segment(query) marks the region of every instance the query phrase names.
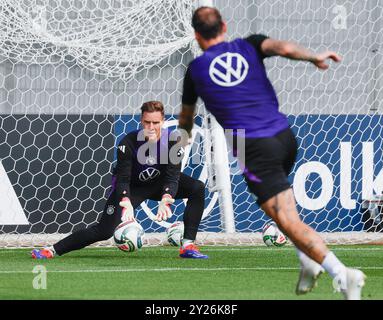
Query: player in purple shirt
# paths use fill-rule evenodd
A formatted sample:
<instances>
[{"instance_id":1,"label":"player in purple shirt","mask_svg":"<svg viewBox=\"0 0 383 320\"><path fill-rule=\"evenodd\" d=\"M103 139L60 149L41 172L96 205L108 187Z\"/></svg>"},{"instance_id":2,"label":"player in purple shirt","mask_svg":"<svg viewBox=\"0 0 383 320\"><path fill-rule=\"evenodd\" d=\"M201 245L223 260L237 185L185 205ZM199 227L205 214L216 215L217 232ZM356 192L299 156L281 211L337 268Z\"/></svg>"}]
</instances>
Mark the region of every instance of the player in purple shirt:
<instances>
[{"instance_id":1,"label":"player in purple shirt","mask_svg":"<svg viewBox=\"0 0 383 320\"><path fill-rule=\"evenodd\" d=\"M243 39L236 39L230 42L225 41L227 26L217 9L209 7L200 7L194 12L192 20L196 40L204 53L190 63L185 75L182 99L182 108L179 119L179 127L190 133L192 129L196 102L198 97L202 99L207 109L213 114L224 129L231 129L238 139L244 138L245 151L238 150L234 140L232 146L244 168L243 173L250 190L257 198L257 204L269 215L296 246L301 267L296 293L303 294L312 290L319 275L326 270L340 284L340 288L346 299L360 299L365 276L360 270L348 268L329 250L319 235L310 227L301 221L297 211L294 195L287 178L295 162L297 151L297 143L286 118L278 109L278 101L274 90L267 76L263 61L266 57L277 56L310 62L320 69L327 69L326 59L330 59L336 62L342 60L335 52L327 51L316 54L293 42L276 40L260 34L255 34ZM239 129L244 129L245 134L240 134Z\"/></svg>"}]
</instances>

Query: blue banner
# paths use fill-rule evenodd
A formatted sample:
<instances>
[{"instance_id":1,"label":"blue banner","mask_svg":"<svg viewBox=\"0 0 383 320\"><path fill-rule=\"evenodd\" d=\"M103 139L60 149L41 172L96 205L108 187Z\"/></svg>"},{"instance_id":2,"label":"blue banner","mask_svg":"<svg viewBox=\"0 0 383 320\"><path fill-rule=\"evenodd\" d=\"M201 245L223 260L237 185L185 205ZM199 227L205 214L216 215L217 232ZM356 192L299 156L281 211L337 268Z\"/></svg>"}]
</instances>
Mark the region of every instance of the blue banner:
<instances>
[{"instance_id":1,"label":"blue banner","mask_svg":"<svg viewBox=\"0 0 383 320\"><path fill-rule=\"evenodd\" d=\"M383 191L383 159L382 155L383 145L383 117L379 115L304 115L300 116L289 116L289 121L298 141L299 149L297 160L289 179L293 187L297 201L297 207L302 219L316 230L329 232L340 231L361 231L363 227L361 203L363 199ZM249 232L260 231L268 219L256 204L253 196L249 193L245 182L241 175L232 175L232 193L236 227L237 232ZM114 132L117 144L125 133L139 128L139 116L129 116L116 117ZM202 220L200 231L221 232L221 217L217 201L208 216ZM163 226L158 225L147 218L147 214L141 208L137 213L137 217L147 232L163 231ZM203 164L190 164L184 169L185 173L198 179L202 171ZM185 204L181 203L175 207L172 221L181 220ZM213 195L206 190L206 207L212 201ZM155 211L157 203L149 201L147 205ZM197 125L201 125L202 119L197 119ZM166 120L175 120L168 116Z\"/></svg>"}]
</instances>

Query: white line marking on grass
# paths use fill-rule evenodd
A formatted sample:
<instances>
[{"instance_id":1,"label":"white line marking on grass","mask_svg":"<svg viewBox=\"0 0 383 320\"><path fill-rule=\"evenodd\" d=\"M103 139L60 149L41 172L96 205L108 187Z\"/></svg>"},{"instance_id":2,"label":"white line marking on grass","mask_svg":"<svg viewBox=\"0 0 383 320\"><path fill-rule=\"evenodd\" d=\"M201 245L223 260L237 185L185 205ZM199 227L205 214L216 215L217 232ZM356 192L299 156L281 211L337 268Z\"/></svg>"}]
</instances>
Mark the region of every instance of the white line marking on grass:
<instances>
[{"instance_id":1,"label":"white line marking on grass","mask_svg":"<svg viewBox=\"0 0 383 320\"><path fill-rule=\"evenodd\" d=\"M300 268L290 267L285 267L271 268L265 267L243 268L229 268L223 267L221 268L161 268L145 269L141 268L135 269L95 269L73 270L47 270L48 273L73 273L92 272L96 273L109 272L161 272L184 271L237 271L260 270L297 270ZM15 273L31 273L31 271L24 271L0 271L0 273L10 274Z\"/></svg>"},{"instance_id":2,"label":"white line marking on grass","mask_svg":"<svg viewBox=\"0 0 383 320\"><path fill-rule=\"evenodd\" d=\"M47 273L101 273L108 272L106 273L117 272L162 272L185 271L242 271L275 271L288 270L292 271L301 269L296 267L259 267L229 268L224 267L220 268L160 268L146 269L142 268L122 269L94 269L72 270L47 270ZM21 270L12 270L8 271L4 270L0 272L0 274L10 274L31 273L30 269L27 271ZM376 267L372 266L366 267L354 266L354 268L365 270L383 270L383 267Z\"/></svg>"},{"instance_id":3,"label":"white line marking on grass","mask_svg":"<svg viewBox=\"0 0 383 320\"><path fill-rule=\"evenodd\" d=\"M279 252L285 250L294 250L295 252L295 247L291 246L277 248L269 247L243 247L239 248L227 247L228 248L222 247L218 247L202 246L204 251L214 252L215 251L219 252L230 251L262 251ZM361 247L355 248L338 248L329 246L331 251L383 251L383 246L379 247L359 248ZM90 247L84 250L96 250L99 252L120 252L117 248L109 247L110 248ZM165 248L153 246L144 247L142 250L149 249L161 251L168 251L173 249L168 247ZM5 249L0 249L0 253L14 253L18 250L27 250L24 248L16 248L12 249L8 248L3 248ZM178 250L176 247L174 250Z\"/></svg>"},{"instance_id":4,"label":"white line marking on grass","mask_svg":"<svg viewBox=\"0 0 383 320\"><path fill-rule=\"evenodd\" d=\"M203 247L202 250L208 252L212 252L217 251L215 252L234 251L262 251L279 252L284 250L288 250L295 251L295 247L285 247L281 248L265 247L255 247L243 248L245 247L239 248L217 248ZM330 248L331 251L383 251L383 246L380 248ZM171 248L165 249L166 248L157 247L159 248L153 247L146 247L150 249L155 249L161 251L167 251L171 250ZM100 249L96 251L101 252L109 252L114 251L114 248L108 248L110 249L103 248L105 249ZM86 248L89 249L99 249L97 248ZM145 247L141 250L145 250L146 248ZM177 248L174 249L177 250Z\"/></svg>"},{"instance_id":5,"label":"white line marking on grass","mask_svg":"<svg viewBox=\"0 0 383 320\"><path fill-rule=\"evenodd\" d=\"M255 247L243 248L245 247L239 248L214 248L204 247L203 250L206 251L243 251L241 250L248 251L253 251L251 250L258 251L272 251L276 252L279 250L296 250L294 246L290 246L281 248L265 247ZM334 248L330 247L330 250L339 251L355 251L359 250L364 251L383 251L383 246L379 248Z\"/></svg>"}]
</instances>

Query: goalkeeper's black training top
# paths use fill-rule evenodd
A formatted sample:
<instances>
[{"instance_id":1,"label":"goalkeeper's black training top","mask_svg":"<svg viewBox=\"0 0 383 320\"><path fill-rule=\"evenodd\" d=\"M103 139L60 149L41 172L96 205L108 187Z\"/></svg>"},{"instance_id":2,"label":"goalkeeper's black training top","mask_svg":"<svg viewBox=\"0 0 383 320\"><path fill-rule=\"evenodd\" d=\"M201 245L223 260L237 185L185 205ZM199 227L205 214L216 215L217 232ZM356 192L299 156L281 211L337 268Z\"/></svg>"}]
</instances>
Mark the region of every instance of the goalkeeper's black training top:
<instances>
[{"instance_id":1,"label":"goalkeeper's black training top","mask_svg":"<svg viewBox=\"0 0 383 320\"><path fill-rule=\"evenodd\" d=\"M182 160L184 152L183 148L176 141L176 133L172 133L168 130L162 130L160 139L155 143L150 143L146 141L143 134L143 130L139 130L128 133L120 142L117 149L117 164L113 170L114 182L112 187L119 198L125 196L130 197L130 192L131 186L138 186L147 185L149 189L151 184L155 184L162 183L163 194L167 193L174 197L177 192Z\"/></svg>"}]
</instances>

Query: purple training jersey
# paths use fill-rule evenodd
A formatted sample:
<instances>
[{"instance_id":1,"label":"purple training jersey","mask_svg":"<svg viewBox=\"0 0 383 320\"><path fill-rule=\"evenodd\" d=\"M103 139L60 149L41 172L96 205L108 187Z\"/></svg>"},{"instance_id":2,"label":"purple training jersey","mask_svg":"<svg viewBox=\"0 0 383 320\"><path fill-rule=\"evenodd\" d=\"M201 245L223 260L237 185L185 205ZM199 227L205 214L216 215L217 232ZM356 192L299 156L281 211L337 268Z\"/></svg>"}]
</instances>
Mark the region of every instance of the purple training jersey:
<instances>
[{"instance_id":1,"label":"purple training jersey","mask_svg":"<svg viewBox=\"0 0 383 320\"><path fill-rule=\"evenodd\" d=\"M203 54L192 61L185 75L183 97L183 104L194 104L199 96L204 102L206 107L215 117L224 129L245 129L246 137L254 138L274 136L288 127L287 117L278 110L279 106L275 92L267 76L263 61L264 56L260 49L260 43L268 37L261 35L254 35L245 39L237 39L231 42L222 42L208 48Z\"/></svg>"}]
</instances>

